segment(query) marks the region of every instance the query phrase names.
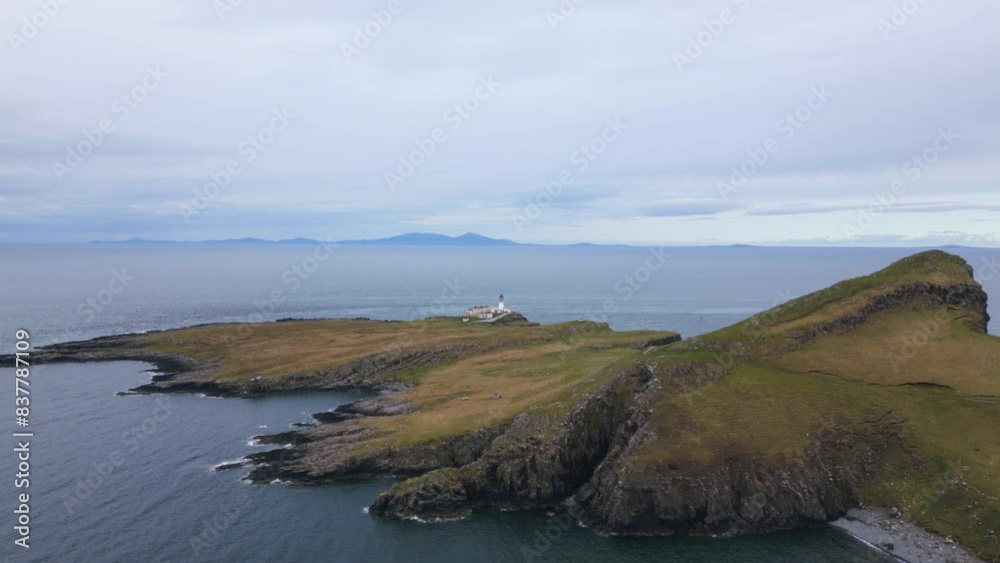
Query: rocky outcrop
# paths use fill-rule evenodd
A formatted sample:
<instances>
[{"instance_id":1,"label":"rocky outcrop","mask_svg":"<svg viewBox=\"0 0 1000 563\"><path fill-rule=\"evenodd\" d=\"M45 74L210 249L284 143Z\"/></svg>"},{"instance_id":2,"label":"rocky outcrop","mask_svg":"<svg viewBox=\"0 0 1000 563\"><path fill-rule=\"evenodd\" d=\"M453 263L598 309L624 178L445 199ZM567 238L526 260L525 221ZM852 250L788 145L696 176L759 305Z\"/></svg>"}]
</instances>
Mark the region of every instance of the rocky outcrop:
<instances>
[{"instance_id":1,"label":"rocky outcrop","mask_svg":"<svg viewBox=\"0 0 1000 563\"><path fill-rule=\"evenodd\" d=\"M602 489L618 462L629 459L635 449L652 437L646 424L655 402L665 393L689 393L723 378L726 374L715 364L699 364L691 362L674 362L664 367L651 362L631 366L573 408L564 412L539 411L524 413L497 439L478 461L466 467L433 472L398 485L378 498L370 510L375 514L397 517L450 518L458 516L475 507L536 508L553 506L575 496L584 500L586 492ZM588 508L590 521L599 521L597 509ZM619 526L608 519L608 529L618 530Z\"/></svg>"},{"instance_id":2,"label":"rocky outcrop","mask_svg":"<svg viewBox=\"0 0 1000 563\"><path fill-rule=\"evenodd\" d=\"M386 445L377 441L386 435L368 425L362 418L330 424L324 424L308 430L281 434L278 438L262 436L262 443L287 443L295 447L248 456L248 462L258 466L246 477L250 482L262 484L278 480L298 485L312 485L330 483L346 479L371 478L420 475L444 467L462 467L474 462L504 430L503 426L483 428L458 436L402 447Z\"/></svg>"},{"instance_id":3,"label":"rocky outcrop","mask_svg":"<svg viewBox=\"0 0 1000 563\"><path fill-rule=\"evenodd\" d=\"M642 366L620 372L599 390L568 409L535 409L519 415L475 462L465 467L434 472L398 485L379 497L371 508L372 513L386 516L448 518L460 516L473 507L535 508L559 504L587 482L615 439L624 429L634 396L658 380Z\"/></svg>"},{"instance_id":4,"label":"rocky outcrop","mask_svg":"<svg viewBox=\"0 0 1000 563\"><path fill-rule=\"evenodd\" d=\"M529 321L525 316L520 313L515 312L511 312L491 322L497 325L531 327L540 326L540 324Z\"/></svg>"},{"instance_id":5,"label":"rocky outcrop","mask_svg":"<svg viewBox=\"0 0 1000 563\"><path fill-rule=\"evenodd\" d=\"M427 474L407 482L380 499L386 504L374 507L375 512L403 516L452 517L457 514L448 507L453 500L463 498L461 513L473 506L499 505L524 508L549 505L565 499L586 482L619 431L636 388L656 381L647 371L641 369L622 372L598 392L568 409L533 409L510 421L458 436L402 448L379 446L379 439L386 436L367 422L368 418L407 412L411 407L389 396L365 400L338 408L332 415L318 414L318 419L336 421L315 428L258 438L264 443L296 445L278 458L265 454L250 461L266 465L248 475L252 482L269 482L275 478L299 484L316 484L348 478ZM462 486L442 496L445 487L452 488L456 482ZM419 505L419 509L405 510L394 506Z\"/></svg>"},{"instance_id":6,"label":"rocky outcrop","mask_svg":"<svg viewBox=\"0 0 1000 563\"><path fill-rule=\"evenodd\" d=\"M966 323L971 330L985 334L990 320L987 308L988 299L986 293L978 283L970 280L970 283L945 285L926 282L915 282L904 284L877 295L860 306L830 320L792 331L790 335L795 344L787 349L775 350L776 354L786 353L803 346L819 337L834 334L843 334L857 329L879 314L888 311L911 310L927 310L942 306L960 309L968 313Z\"/></svg>"},{"instance_id":7,"label":"rocky outcrop","mask_svg":"<svg viewBox=\"0 0 1000 563\"><path fill-rule=\"evenodd\" d=\"M394 416L407 414L417 411L416 407L406 401L406 400L393 395L383 395L378 397L366 399L352 403L341 405L330 411L313 414L313 418L322 423L335 423L350 420L354 420L366 417L375 417Z\"/></svg>"},{"instance_id":8,"label":"rocky outcrop","mask_svg":"<svg viewBox=\"0 0 1000 563\"><path fill-rule=\"evenodd\" d=\"M642 464L636 455L646 436L640 431L602 464L591 481L575 495L573 502L582 519L595 528L618 533L645 534L733 534L790 529L835 519L857 504L859 490L879 468L886 450L898 444L897 421L889 417L876 423L863 437L865 448L855 448L859 436L831 428L803 450L799 457L779 456L769 459L728 455L722 462L709 465L680 459L650 465Z\"/></svg>"},{"instance_id":9,"label":"rocky outcrop","mask_svg":"<svg viewBox=\"0 0 1000 563\"><path fill-rule=\"evenodd\" d=\"M679 363L660 369L647 365L622 373L571 411L560 414L542 412L521 414L475 463L431 472L399 484L379 496L370 509L373 515L446 519L460 517L479 507L514 509L539 508L567 504L588 526L610 532L637 534L720 534L771 531L830 521L857 504L858 489L878 470L884 451L897 444L896 421L890 416L874 422L862 438L867 447L857 448L858 435L831 427L805 448L800 457L749 459L733 455L720 464L702 465L681 461L642 466L638 452L657 437L647 421L662 393L690 393L725 376L716 366L703 371L697 364Z\"/></svg>"},{"instance_id":10,"label":"rocky outcrop","mask_svg":"<svg viewBox=\"0 0 1000 563\"><path fill-rule=\"evenodd\" d=\"M407 374L436 365L456 360L474 352L481 353L485 348L480 345L456 342L444 345L401 348L363 356L345 363L303 373L294 373L279 378L221 379L209 377L205 368L176 371L154 378L150 384L139 386L132 392L141 393L188 392L203 393L212 396L229 396L250 397L283 392L360 390L389 391L399 391L407 387L403 380ZM110 357L119 358L118 353L104 352L104 359ZM192 365L191 361L185 361L179 365ZM139 357L135 359L150 359L147 357Z\"/></svg>"}]
</instances>

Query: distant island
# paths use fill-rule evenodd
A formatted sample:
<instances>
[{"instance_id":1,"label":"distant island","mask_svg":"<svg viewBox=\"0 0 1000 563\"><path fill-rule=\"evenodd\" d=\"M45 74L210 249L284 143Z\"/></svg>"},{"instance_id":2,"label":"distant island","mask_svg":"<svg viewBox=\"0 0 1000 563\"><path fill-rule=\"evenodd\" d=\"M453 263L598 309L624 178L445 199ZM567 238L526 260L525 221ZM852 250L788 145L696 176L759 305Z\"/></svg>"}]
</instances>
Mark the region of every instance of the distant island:
<instances>
[{"instance_id":1,"label":"distant island","mask_svg":"<svg viewBox=\"0 0 1000 563\"><path fill-rule=\"evenodd\" d=\"M330 244L345 246L415 246L448 247L623 247L631 246L624 244L609 244L605 245L586 242L561 244L522 243L507 239L493 238L474 233L466 233L457 237L434 233L407 233L386 238L328 241L300 237L291 239L271 240L252 238L188 241L153 240L136 238L118 241L92 241L91 244L166 244L187 245L206 244L229 245L307 245ZM754 248L753 245L736 244L727 246L733 248Z\"/></svg>"},{"instance_id":2,"label":"distant island","mask_svg":"<svg viewBox=\"0 0 1000 563\"><path fill-rule=\"evenodd\" d=\"M268 240L256 238L248 238L196 241L180 241L131 239L120 241L92 241L96 244L221 244L244 245L260 244L299 245L334 244L346 246L500 246L536 246L529 244L524 244L506 239L496 239L473 233L468 233L458 236L450 236L432 233L409 233L386 238L355 240L323 241L315 239L303 238L276 240Z\"/></svg>"},{"instance_id":3,"label":"distant island","mask_svg":"<svg viewBox=\"0 0 1000 563\"><path fill-rule=\"evenodd\" d=\"M371 389L381 394L319 414L293 431L257 438L277 448L223 468L249 467L246 479L262 485L278 481L303 486L391 476L403 479L373 499L369 512L381 518L458 519L480 509L563 511L594 530L629 535L724 535L792 529L833 521L885 552L903 557L917 549L957 561L955 541L985 560L1000 560L1000 440L1000 338L988 334L987 296L962 257L931 250L900 260L883 270L795 299L730 327L685 341L672 332L614 332L605 324L583 321L539 326L511 313L509 322L465 322L508 310L506 303L469 309L467 318L437 318L408 322L357 320L290 321L252 325L210 325L49 346L40 350L35 361L143 360L155 363L162 373L135 393L193 392L224 396L251 396L289 391ZM903 525L935 532L929 541L910 542L897 532Z\"/></svg>"},{"instance_id":4,"label":"distant island","mask_svg":"<svg viewBox=\"0 0 1000 563\"><path fill-rule=\"evenodd\" d=\"M454 237L431 233L409 233L387 238L368 240L351 240L339 241L344 245L393 245L404 246L408 245L431 246L518 246L522 244L506 239L496 239L473 233L468 233Z\"/></svg>"},{"instance_id":5,"label":"distant island","mask_svg":"<svg viewBox=\"0 0 1000 563\"><path fill-rule=\"evenodd\" d=\"M288 245L328 245L373 247L524 247L577 248L613 248L646 247L650 245L616 243L600 244L588 242L566 243L542 243L520 242L508 239L494 238L475 233L467 233L456 236L433 233L408 233L389 237L372 239L350 239L331 241L300 237L288 239L272 240L251 237L213 240L182 241L133 238L122 240L92 240L89 244L116 245ZM785 245L735 244L669 244L663 245L675 248L719 248L738 249L775 248L859 248L846 243L842 246L831 245L817 246ZM973 248L984 248L956 245L934 246L898 247L919 250L935 248L958 250Z\"/></svg>"}]
</instances>

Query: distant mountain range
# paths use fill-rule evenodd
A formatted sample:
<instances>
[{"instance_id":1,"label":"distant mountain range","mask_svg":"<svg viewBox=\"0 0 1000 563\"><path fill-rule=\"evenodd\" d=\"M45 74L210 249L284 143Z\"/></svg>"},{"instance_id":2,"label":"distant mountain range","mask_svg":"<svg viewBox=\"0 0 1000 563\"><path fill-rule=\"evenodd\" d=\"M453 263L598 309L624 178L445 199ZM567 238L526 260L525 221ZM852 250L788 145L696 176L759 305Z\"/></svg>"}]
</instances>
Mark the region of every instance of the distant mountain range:
<instances>
[{"instance_id":1,"label":"distant mountain range","mask_svg":"<svg viewBox=\"0 0 1000 563\"><path fill-rule=\"evenodd\" d=\"M455 237L434 233L408 233L386 238L372 239L332 241L332 244L347 246L421 246L448 247L581 247L622 247L643 245L611 244L595 244L587 242L571 244L551 244L521 243L508 239L497 239L474 233L468 233ZM317 245L328 241L300 237L291 239L275 240L268 240L256 238L248 238L194 241L174 241L164 240L130 239L119 241L91 241L95 244L164 244L187 245L206 244L229 245ZM760 248L756 245L738 244L730 245L707 245L706 248ZM934 247L920 246L916 249L937 248L954 250L958 249L975 248L953 244ZM676 248L688 247L685 245L667 245Z\"/></svg>"},{"instance_id":2,"label":"distant mountain range","mask_svg":"<svg viewBox=\"0 0 1000 563\"><path fill-rule=\"evenodd\" d=\"M400 246L407 245L430 246L518 246L522 244L508 239L496 239L473 233L468 233L455 237L431 233L409 233L388 238L365 240L350 240L340 241L340 244L349 245L364 245L368 246L381 245L389 245Z\"/></svg>"},{"instance_id":3,"label":"distant mountain range","mask_svg":"<svg viewBox=\"0 0 1000 563\"><path fill-rule=\"evenodd\" d=\"M335 241L333 243L348 246L534 246L534 245L518 243L508 239L496 239L473 233L468 233L454 237L432 233L408 233L387 238L360 240L347 240ZM255 238L234 239L197 241L177 241L134 239L130 239L122 241L93 241L99 244L261 244L300 245L315 245L325 241L306 238L298 238L273 241Z\"/></svg>"}]
</instances>

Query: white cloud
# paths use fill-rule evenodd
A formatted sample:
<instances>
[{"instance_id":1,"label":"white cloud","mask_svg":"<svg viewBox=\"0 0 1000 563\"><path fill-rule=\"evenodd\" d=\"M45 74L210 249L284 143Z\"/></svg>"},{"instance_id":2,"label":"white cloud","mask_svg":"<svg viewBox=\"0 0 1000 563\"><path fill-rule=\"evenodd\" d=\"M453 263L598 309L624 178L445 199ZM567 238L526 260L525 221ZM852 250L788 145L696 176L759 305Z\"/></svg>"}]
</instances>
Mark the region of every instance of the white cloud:
<instances>
[{"instance_id":1,"label":"white cloud","mask_svg":"<svg viewBox=\"0 0 1000 563\"><path fill-rule=\"evenodd\" d=\"M287 106L301 116L217 203L230 207L195 232L204 238L246 235L241 215L274 219L263 231L289 237L329 231L328 215L340 218L334 226L345 239L390 234L413 225L455 233L470 231L519 238L507 215L566 167L572 152L592 139L607 117L621 117L631 128L570 187L523 236L540 241L750 242L836 238L853 205L862 205L888 186L906 160L932 142L938 127L953 126L963 138L907 195L901 206L943 201L969 205L930 213L896 213L880 222L872 236L949 238L954 230L982 238L998 234L983 214L997 192L995 173L1000 142L1000 39L989 24L1000 15L1000 5L986 0L929 3L888 42L881 37L877 22L892 12L892 0L846 0L838 3L754 2L684 73L678 73L670 56L731 0L588 2L554 32L544 17L550 3L525 0L473 5L455 0L409 3L350 65L339 50L383 3L333 4L316 0L286 4L245 2L220 22L209 1L148 0L140 11L124 0L72 4L17 52L5 48L0 57L6 87L0 91L0 191L9 196L3 213L21 222L25 239L89 240L96 233L133 237L144 216L159 218L148 229L186 239L183 221L171 225L165 210L188 197L277 107ZM170 76L73 176L60 184L51 173L51 162L110 111L110 102L133 86L150 64L162 64ZM774 131L775 121L798 106L814 85L827 84L837 95L728 203L713 202L716 183ZM384 186L383 174L412 143L441 124L443 112L469 94L480 76L492 74L504 84L395 195ZM34 0L12 0L0 6L0 31L19 31L22 18L38 10Z\"/></svg>"}]
</instances>

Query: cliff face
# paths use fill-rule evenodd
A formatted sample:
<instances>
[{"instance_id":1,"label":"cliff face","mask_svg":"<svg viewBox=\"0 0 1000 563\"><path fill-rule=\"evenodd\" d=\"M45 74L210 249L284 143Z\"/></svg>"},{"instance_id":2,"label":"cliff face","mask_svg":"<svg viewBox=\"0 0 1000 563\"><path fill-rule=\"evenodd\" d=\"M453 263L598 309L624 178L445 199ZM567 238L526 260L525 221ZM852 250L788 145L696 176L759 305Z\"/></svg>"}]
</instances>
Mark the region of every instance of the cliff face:
<instances>
[{"instance_id":1,"label":"cliff face","mask_svg":"<svg viewBox=\"0 0 1000 563\"><path fill-rule=\"evenodd\" d=\"M833 520L858 503L859 489L879 467L886 449L899 445L898 422L890 416L874 421L863 431L845 431L832 423L794 455L768 459L745 457L734 451L716 464L694 463L679 457L651 465L640 463L643 449L655 446L661 437L650 420L663 395L689 395L722 380L726 374L718 364L701 365L681 362L664 368L651 363L640 363L623 372L569 412L557 414L539 412L521 414L472 464L436 471L402 483L379 496L371 508L373 514L396 517L455 518L476 507L537 508L565 504L589 526L613 533L656 534L694 533L701 534L748 533L790 528Z\"/></svg>"},{"instance_id":2,"label":"cliff face","mask_svg":"<svg viewBox=\"0 0 1000 563\"><path fill-rule=\"evenodd\" d=\"M383 516L455 517L478 507L530 508L562 505L591 527L610 532L632 534L722 534L772 531L831 521L862 502L900 509L919 524L953 535L988 559L1000 553L991 530L1000 525L1000 512L990 460L997 459L1000 445L981 425L1000 425L1000 362L1000 342L986 334L986 296L961 259L937 252L915 256L871 277L855 280L789 303L731 330L646 352L619 369L614 378L571 408L527 411L519 416L470 464L427 473L393 487L374 502L371 513ZM885 359L893 341L933 322L922 357L902 373ZM796 368L832 345L842 345L842 361L826 361L825 370ZM956 455L966 471L959 478L940 471ZM962 357L967 351L978 358L973 364L943 363L941 358ZM964 517L976 523L970 527L953 524Z\"/></svg>"},{"instance_id":3,"label":"cliff face","mask_svg":"<svg viewBox=\"0 0 1000 563\"><path fill-rule=\"evenodd\" d=\"M862 306L843 315L817 325L791 331L790 335L795 344L784 352L804 346L815 339L827 335L844 333L853 331L867 323L881 313L904 310L931 310L943 306L966 312L965 323L970 330L986 335L990 317L987 310L987 295L978 283L972 281L968 283L943 284L923 282L910 282L873 297Z\"/></svg>"},{"instance_id":4,"label":"cliff face","mask_svg":"<svg viewBox=\"0 0 1000 563\"><path fill-rule=\"evenodd\" d=\"M477 460L503 430L501 426L484 428L460 435L411 446L393 447L368 447L369 443L376 442L385 435L364 424L363 419L321 425L314 429L260 437L261 443L292 444L294 448L277 450L251 456L247 461L258 466L246 477L252 482L264 485L278 480L300 485L313 485L349 479L421 475L440 468L463 467Z\"/></svg>"},{"instance_id":5,"label":"cliff face","mask_svg":"<svg viewBox=\"0 0 1000 563\"><path fill-rule=\"evenodd\" d=\"M590 395L571 408L535 409L519 415L476 461L460 468L437 471L401 484L379 497L371 508L374 514L402 517L416 515L448 518L463 514L473 507L538 508L556 504L569 497L591 478L594 470L605 456L616 437L628 432L636 397L645 393L657 381L643 368L630 368L617 374L597 392Z\"/></svg>"},{"instance_id":6,"label":"cliff face","mask_svg":"<svg viewBox=\"0 0 1000 563\"><path fill-rule=\"evenodd\" d=\"M635 459L642 433L626 442L619 454L604 461L591 481L579 490L572 500L586 524L609 532L643 534L732 534L787 529L830 521L858 503L860 489L881 466L884 451L900 441L892 420L872 426L871 434L863 436L848 434L835 437L831 434L811 443L796 456L784 456L773 459L729 455L715 464L700 464L680 459L651 467L636 467ZM853 450L858 439L864 439L870 446L859 452ZM646 434L646 440L654 440L654 436Z\"/></svg>"}]
</instances>

